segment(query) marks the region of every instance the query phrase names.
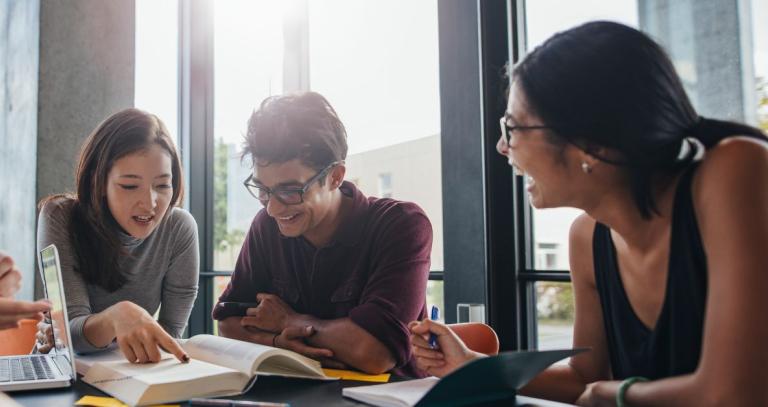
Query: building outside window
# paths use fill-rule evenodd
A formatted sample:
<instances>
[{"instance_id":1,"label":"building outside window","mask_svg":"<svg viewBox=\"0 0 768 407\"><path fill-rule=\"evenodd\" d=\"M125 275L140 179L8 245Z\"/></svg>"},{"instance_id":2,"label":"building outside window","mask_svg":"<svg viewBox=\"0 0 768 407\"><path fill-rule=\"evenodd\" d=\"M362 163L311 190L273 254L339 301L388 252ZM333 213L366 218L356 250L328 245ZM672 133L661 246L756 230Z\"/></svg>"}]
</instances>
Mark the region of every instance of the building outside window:
<instances>
[{"instance_id":1,"label":"building outside window","mask_svg":"<svg viewBox=\"0 0 768 407\"><path fill-rule=\"evenodd\" d=\"M392 177L391 173L381 173L378 178L379 180L379 184L378 193L379 197L384 198L392 198Z\"/></svg>"}]
</instances>

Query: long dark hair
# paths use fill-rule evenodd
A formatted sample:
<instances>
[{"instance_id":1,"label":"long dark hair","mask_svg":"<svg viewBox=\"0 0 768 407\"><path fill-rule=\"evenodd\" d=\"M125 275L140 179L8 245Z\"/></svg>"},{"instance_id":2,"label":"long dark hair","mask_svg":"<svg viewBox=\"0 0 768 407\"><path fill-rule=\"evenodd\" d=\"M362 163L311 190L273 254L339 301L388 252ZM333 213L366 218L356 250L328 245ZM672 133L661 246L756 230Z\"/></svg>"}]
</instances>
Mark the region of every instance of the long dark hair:
<instances>
[{"instance_id":1,"label":"long dark hair","mask_svg":"<svg viewBox=\"0 0 768 407\"><path fill-rule=\"evenodd\" d=\"M147 148L152 145L159 145L169 154L172 164L172 191L171 206L179 205L183 196L183 184L181 164L174 143L162 121L155 115L136 109L131 108L115 113L99 124L86 140L82 148L75 176L77 195L63 194L50 196L40 202L41 209L48 201L64 198L73 201L69 226L70 237L80 265L75 271L82 275L86 282L97 285L111 292L117 290L127 282L127 277L119 271L118 262L119 257L125 254L120 240L115 228L115 221L107 205L106 199L107 177L114 163L122 157Z\"/></svg>"},{"instance_id":2,"label":"long dark hair","mask_svg":"<svg viewBox=\"0 0 768 407\"><path fill-rule=\"evenodd\" d=\"M552 127L554 138L574 145L590 153L597 147L604 147L618 152L622 159L617 160L595 154L598 159L624 167L628 172L634 201L645 219L658 212L652 191L653 181L657 175L673 174L693 163L695 148L686 156L678 158L682 143L695 144L688 137L693 137L709 148L725 138L738 135L765 139L765 135L755 128L737 123L702 118L696 113L670 60L662 48L644 33L618 23L600 21L588 23L556 34L530 53L512 71L512 83L518 85L527 98L529 108L539 116L545 124Z\"/></svg>"}]
</instances>

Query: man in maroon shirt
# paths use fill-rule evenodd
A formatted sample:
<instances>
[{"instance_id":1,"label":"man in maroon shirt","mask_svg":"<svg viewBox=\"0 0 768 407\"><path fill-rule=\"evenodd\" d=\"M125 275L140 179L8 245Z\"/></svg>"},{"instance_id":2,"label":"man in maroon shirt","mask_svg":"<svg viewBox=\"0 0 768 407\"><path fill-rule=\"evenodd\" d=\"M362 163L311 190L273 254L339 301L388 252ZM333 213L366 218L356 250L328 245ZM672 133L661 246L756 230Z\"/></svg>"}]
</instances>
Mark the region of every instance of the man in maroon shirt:
<instances>
[{"instance_id":1,"label":"man in maroon shirt","mask_svg":"<svg viewBox=\"0 0 768 407\"><path fill-rule=\"evenodd\" d=\"M249 191L266 207L256 215L246 237L230 282L213 311L223 336L289 349L319 360L327 367L354 368L370 373L392 372L399 375L420 376L411 360L408 322L426 317L425 294L430 264L432 229L428 218L416 204L388 199L366 197L351 183L344 181L347 146L344 126L327 100L316 92L272 97L265 100L249 120L245 155L252 157L254 170L245 183ZM222 302L259 302L242 316L221 305Z\"/></svg>"}]
</instances>

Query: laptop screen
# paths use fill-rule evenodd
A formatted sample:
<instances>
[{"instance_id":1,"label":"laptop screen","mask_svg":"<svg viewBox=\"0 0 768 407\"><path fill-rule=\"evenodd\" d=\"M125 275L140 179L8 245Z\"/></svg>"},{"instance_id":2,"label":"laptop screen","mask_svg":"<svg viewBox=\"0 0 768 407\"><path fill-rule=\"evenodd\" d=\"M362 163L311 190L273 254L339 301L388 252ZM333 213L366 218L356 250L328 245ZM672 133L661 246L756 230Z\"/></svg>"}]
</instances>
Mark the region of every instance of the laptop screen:
<instances>
[{"instance_id":1,"label":"laptop screen","mask_svg":"<svg viewBox=\"0 0 768 407\"><path fill-rule=\"evenodd\" d=\"M57 251L55 245L51 245L40 251L40 261L45 292L48 299L51 303L50 319L53 327L53 331L55 347L50 354L64 375L68 375L75 379L74 360L73 351L71 347L71 343L66 308L65 297L61 280L60 264Z\"/></svg>"}]
</instances>

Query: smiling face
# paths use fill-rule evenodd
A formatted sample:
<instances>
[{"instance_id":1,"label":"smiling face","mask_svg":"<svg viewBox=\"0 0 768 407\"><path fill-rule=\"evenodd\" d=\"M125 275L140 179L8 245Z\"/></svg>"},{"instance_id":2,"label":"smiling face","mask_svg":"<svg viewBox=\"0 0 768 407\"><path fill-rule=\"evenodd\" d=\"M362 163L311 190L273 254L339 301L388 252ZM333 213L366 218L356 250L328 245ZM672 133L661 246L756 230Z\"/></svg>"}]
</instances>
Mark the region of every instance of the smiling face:
<instances>
[{"instance_id":1,"label":"smiling face","mask_svg":"<svg viewBox=\"0 0 768 407\"><path fill-rule=\"evenodd\" d=\"M134 237L142 239L150 235L161 221L169 207L173 196L172 175L172 161L168 152L158 145L152 143L150 147L125 156L115 161L108 174L106 191L107 205L112 215L125 232Z\"/></svg>"},{"instance_id":2,"label":"smiling face","mask_svg":"<svg viewBox=\"0 0 768 407\"><path fill-rule=\"evenodd\" d=\"M338 187L343 179L345 170L343 165L337 165L331 169L323 179L322 183L318 180L310 184L303 195L303 202L295 205L286 205L272 195L268 202L262 202L265 206L269 216L275 219L281 234L287 237L297 237L303 235L311 240L313 236L325 236L332 232L334 219L332 215L338 208ZM298 159L294 159L283 163L271 163L267 165L255 165L253 175L253 183L271 190L283 188L301 188L319 172L315 169L307 166Z\"/></svg>"},{"instance_id":3,"label":"smiling face","mask_svg":"<svg viewBox=\"0 0 768 407\"><path fill-rule=\"evenodd\" d=\"M557 144L552 142L547 133L551 129L516 129L510 132L509 144L502 135L497 144L497 151L508 159L509 164L527 176L527 189L531 204L538 209L566 206L574 206L579 199L579 187L582 183L584 175L581 171L580 162L585 153L570 144ZM514 82L510 92L505 118L508 126L547 126L528 107L525 95Z\"/></svg>"}]
</instances>

